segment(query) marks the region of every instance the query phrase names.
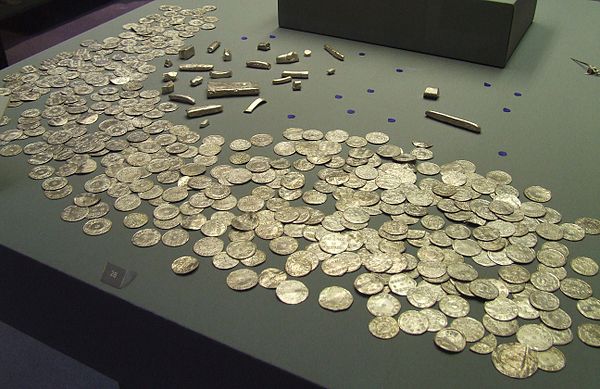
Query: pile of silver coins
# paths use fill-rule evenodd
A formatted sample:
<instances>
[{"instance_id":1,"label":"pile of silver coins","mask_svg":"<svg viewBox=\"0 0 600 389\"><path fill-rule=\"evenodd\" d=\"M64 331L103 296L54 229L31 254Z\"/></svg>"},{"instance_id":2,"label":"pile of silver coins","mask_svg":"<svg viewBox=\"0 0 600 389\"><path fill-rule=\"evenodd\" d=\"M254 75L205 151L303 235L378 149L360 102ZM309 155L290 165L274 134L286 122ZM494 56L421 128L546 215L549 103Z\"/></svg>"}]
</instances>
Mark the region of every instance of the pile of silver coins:
<instances>
[{"instance_id":1,"label":"pile of silver coins","mask_svg":"<svg viewBox=\"0 0 600 389\"><path fill-rule=\"evenodd\" d=\"M116 220L132 230L132 244L139 247L191 245L190 254L172 259L171 270L178 275L192 274L203 260L211 261L215 268L228 271L225 283L237 292L258 286L272 290L284 304L300 304L308 298L311 272L321 272L332 278L331 285L318 292L318 304L327 311L344 311L359 298L374 317L366 326L374 337L391 340L401 332L412 335L435 333L434 342L443 351L455 353L468 348L477 354L489 354L497 371L514 378L526 378L538 371L559 371L567 361L558 347L573 341L572 319L560 306L564 298L574 299L585 321L576 326L577 337L588 346L600 347L600 305L585 278L598 274L598 264L591 257L571 257L566 244L600 233L600 220L586 217L563 223L561 213L545 205L552 199L551 190L533 185L521 191L511 185L511 174L500 170L478 174L474 163L463 159L437 165L430 143L413 140L410 150L391 143L388 135L377 131L358 136L341 129L329 130L289 128L275 135L263 133L228 141L218 134L204 136L186 126L162 118L179 107L175 102L161 100L160 91L143 89L143 82L157 67L149 62L166 55L176 55L183 42L202 29L213 29L217 18L205 14L216 9L212 5L190 10L161 5L160 12L124 26L124 32L101 42L87 41L75 52L61 53L35 67L29 65L6 77L0 94L10 96L10 108L43 98L46 107L22 109L16 127L0 132L0 156L25 156L32 167L28 177L40 181L44 195L51 200L66 199L75 191L69 177L92 175L60 214L64 222L80 222L84 233L93 236L108 233ZM336 285L336 276L354 277L354 291ZM485 312L481 318L469 316L472 304L482 304ZM483 268L497 269L494 277L479 277ZM223 148L228 152L228 162L218 161ZM4 118L0 124L7 127L11 120Z\"/></svg>"}]
</instances>

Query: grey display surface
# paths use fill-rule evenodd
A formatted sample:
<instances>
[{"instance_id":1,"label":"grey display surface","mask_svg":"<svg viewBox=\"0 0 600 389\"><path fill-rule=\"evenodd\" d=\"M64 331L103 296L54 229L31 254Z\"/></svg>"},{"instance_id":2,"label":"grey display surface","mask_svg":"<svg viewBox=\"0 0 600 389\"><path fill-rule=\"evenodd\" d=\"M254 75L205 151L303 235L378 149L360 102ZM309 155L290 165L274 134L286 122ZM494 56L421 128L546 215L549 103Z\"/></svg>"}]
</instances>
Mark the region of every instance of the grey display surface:
<instances>
[{"instance_id":1,"label":"grey display surface","mask_svg":"<svg viewBox=\"0 0 600 389\"><path fill-rule=\"evenodd\" d=\"M234 70L234 80L253 80L261 84L261 97L269 101L250 115L241 112L255 97L210 100L224 105L224 113L209 118L211 126L197 131L199 120L186 120L183 108L165 117L188 125L201 134L222 134L228 141L260 132L273 133L277 142L286 127L318 128L324 131L341 128L359 136L376 129L390 134L391 142L409 149L411 139L433 142L436 164L465 158L476 163L480 174L498 168L513 174L513 185L520 190L534 184L552 189L553 200L547 205L561 212L565 222L583 216L600 217L598 202L600 154L598 95L600 77L588 77L569 57L600 63L600 56L594 54L600 29L600 4L592 1L540 0L535 21L504 70L463 62L277 28L276 0L214 1L220 20L215 30L201 33L191 40L198 54L190 61L214 63L218 70ZM295 307L278 302L273 291L258 287L248 292L234 292L225 285L226 271L215 270L204 258L198 270L188 277L178 277L169 270L172 258L192 254L192 244L202 236L194 234L187 245L174 249L160 245L144 250L130 244L132 232L121 225L123 214L113 209L107 216L113 220L113 229L106 235L91 238L82 233L80 223L70 224L61 221L58 214L72 199L46 200L37 182L29 179L25 157L3 158L0 163L1 244L185 327L326 387L395 387L405 385L427 387L495 387L509 385L524 387L590 387L600 379L600 351L583 345L578 339L561 349L567 358L567 368L558 374L540 372L525 381L512 380L496 372L489 358L466 351L453 356L437 350L430 334L415 337L403 334L387 342L371 337L367 327L371 316L365 308L366 299L356 294L351 284L357 273L338 278L327 277L318 269L303 280L311 290L307 301ZM122 24L158 11L156 1L1 72L2 76L28 63L34 64L59 52L76 49L80 40L88 38L100 39L120 33ZM322 310L316 301L320 290L329 285L339 285L353 291L355 302L349 310L338 314ZM273 62L276 55L292 50L312 49L312 56L292 65L274 65L270 72L244 68L248 59L267 59ZM481 136L424 119L426 108L464 117L482 125ZM137 273L136 279L121 291L99 282L107 261ZM301 92L291 92L291 85L270 86L282 69L311 70L310 80L304 80ZM600 238L588 236L584 241L569 245L571 256L586 255L599 259ZM205 53L206 46L216 38L232 51L233 62L221 62L221 50L211 56ZM205 98L205 84L195 89L187 88L188 75L181 74L176 91L193 93L201 105ZM561 295L562 307L574 318L573 330L584 321L575 308L575 302ZM421 99L427 85L440 87L441 98L434 102ZM346 54L345 62L335 60L321 48L327 42ZM159 69L145 84L147 88L159 88L162 67L160 59L155 62ZM285 259L269 253L268 261L257 269L282 267ZM269 39L269 34L275 34L269 53L256 51L256 43ZM14 121L22 109L42 105L43 99L6 112ZM75 194L83 191L84 176L71 179ZM471 316L481 318L482 308L473 302ZM597 277L585 280L599 291L600 283ZM201 5L191 1L172 1L187 7ZM229 152L224 149L219 161L226 164ZM498 269L481 269L480 274L489 276ZM338 69L334 76L324 75L330 66ZM249 186L234 189L236 195L249 191ZM330 199L323 209L327 212L334 210ZM271 155L266 149L255 152ZM500 149L509 154L500 158ZM403 311L409 306L403 299Z\"/></svg>"}]
</instances>

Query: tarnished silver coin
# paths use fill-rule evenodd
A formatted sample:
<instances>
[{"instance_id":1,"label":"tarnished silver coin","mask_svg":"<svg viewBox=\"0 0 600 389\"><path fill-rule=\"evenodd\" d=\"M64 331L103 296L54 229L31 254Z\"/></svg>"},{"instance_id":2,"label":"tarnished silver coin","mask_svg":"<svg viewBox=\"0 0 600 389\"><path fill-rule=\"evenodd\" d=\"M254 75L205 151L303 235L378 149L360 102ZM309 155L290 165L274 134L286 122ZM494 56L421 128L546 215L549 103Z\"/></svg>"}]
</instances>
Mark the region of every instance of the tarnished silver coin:
<instances>
[{"instance_id":1,"label":"tarnished silver coin","mask_svg":"<svg viewBox=\"0 0 600 389\"><path fill-rule=\"evenodd\" d=\"M89 220L84 224L83 228L83 232L88 235L92 236L96 236L104 234L110 230L112 223L109 219L103 218L93 219Z\"/></svg>"},{"instance_id":2,"label":"tarnished silver coin","mask_svg":"<svg viewBox=\"0 0 600 389\"><path fill-rule=\"evenodd\" d=\"M229 273L226 280L227 285L232 289L238 291L242 291L250 289L254 287L258 284L258 276L256 272L252 270L248 269L238 269L240 270L235 270Z\"/></svg>"},{"instance_id":3,"label":"tarnished silver coin","mask_svg":"<svg viewBox=\"0 0 600 389\"><path fill-rule=\"evenodd\" d=\"M198 240L193 247L193 251L200 256L207 257L214 256L221 252L224 247L224 243L221 239L214 237L207 237Z\"/></svg>"},{"instance_id":4,"label":"tarnished silver coin","mask_svg":"<svg viewBox=\"0 0 600 389\"><path fill-rule=\"evenodd\" d=\"M368 326L370 331L372 335L380 339L386 340L395 337L399 332L399 325L397 320L392 317L386 316L380 316L372 319Z\"/></svg>"},{"instance_id":5,"label":"tarnished silver coin","mask_svg":"<svg viewBox=\"0 0 600 389\"><path fill-rule=\"evenodd\" d=\"M563 353L556 347L552 347L545 351L537 352L536 350L533 354L537 359L539 369L544 371L551 372L556 372L562 370L566 365L566 359Z\"/></svg>"},{"instance_id":6,"label":"tarnished silver coin","mask_svg":"<svg viewBox=\"0 0 600 389\"><path fill-rule=\"evenodd\" d=\"M591 258L583 256L575 258L571 260L570 265L573 270L577 273L586 276L593 276L597 274L599 270L599 266L596 261Z\"/></svg>"},{"instance_id":7,"label":"tarnished silver coin","mask_svg":"<svg viewBox=\"0 0 600 389\"><path fill-rule=\"evenodd\" d=\"M524 379L530 377L537 371L538 365L537 359L533 351L528 346L517 343L507 343L498 345L492 353L492 361L495 368L501 373L512 378Z\"/></svg>"},{"instance_id":8,"label":"tarnished silver coin","mask_svg":"<svg viewBox=\"0 0 600 389\"><path fill-rule=\"evenodd\" d=\"M399 313L401 306L400 301L396 298L388 293L380 293L370 297L367 302L367 308L370 313L375 316L394 316Z\"/></svg>"},{"instance_id":9,"label":"tarnished silver coin","mask_svg":"<svg viewBox=\"0 0 600 389\"><path fill-rule=\"evenodd\" d=\"M463 351L466 346L466 342L465 338L463 334L457 330L448 328L444 328L435 334L434 343L443 350L454 353Z\"/></svg>"},{"instance_id":10,"label":"tarnished silver coin","mask_svg":"<svg viewBox=\"0 0 600 389\"><path fill-rule=\"evenodd\" d=\"M306 300L309 294L309 290L302 282L295 280L285 280L280 283L276 288L276 294L279 300L286 304L293 305L299 304Z\"/></svg>"},{"instance_id":11,"label":"tarnished silver coin","mask_svg":"<svg viewBox=\"0 0 600 389\"><path fill-rule=\"evenodd\" d=\"M181 275L189 274L197 269L199 265L199 260L191 256L182 256L177 258L172 262L171 267L172 271L176 274Z\"/></svg>"},{"instance_id":12,"label":"tarnished silver coin","mask_svg":"<svg viewBox=\"0 0 600 389\"><path fill-rule=\"evenodd\" d=\"M275 289L279 284L287 279L287 274L282 270L275 268L266 268L259 274L259 278L258 282L260 286L269 289Z\"/></svg>"},{"instance_id":13,"label":"tarnished silver coin","mask_svg":"<svg viewBox=\"0 0 600 389\"><path fill-rule=\"evenodd\" d=\"M409 310L400 314L398 321L399 326L402 331L408 334L414 335L418 335L422 334L426 332L428 328L428 321L427 316L418 311L413 310Z\"/></svg>"},{"instance_id":14,"label":"tarnished silver coin","mask_svg":"<svg viewBox=\"0 0 600 389\"><path fill-rule=\"evenodd\" d=\"M147 224L149 219L147 215L142 213L137 212L133 212L128 214L124 217L123 222L124 226L128 228L135 229L140 228Z\"/></svg>"},{"instance_id":15,"label":"tarnished silver coin","mask_svg":"<svg viewBox=\"0 0 600 389\"><path fill-rule=\"evenodd\" d=\"M594 347L600 347L600 324L590 323L586 323L579 325L577 330L577 334L580 340L587 345Z\"/></svg>"},{"instance_id":16,"label":"tarnished silver coin","mask_svg":"<svg viewBox=\"0 0 600 389\"><path fill-rule=\"evenodd\" d=\"M61 219L65 221L71 222L75 222L80 221L86 218L89 212L89 208L85 207L80 207L76 205L68 205L61 213Z\"/></svg>"},{"instance_id":17,"label":"tarnished silver coin","mask_svg":"<svg viewBox=\"0 0 600 389\"><path fill-rule=\"evenodd\" d=\"M497 346L497 340L494 334L488 334L479 341L470 347L470 351L483 355L492 353Z\"/></svg>"},{"instance_id":18,"label":"tarnished silver coin","mask_svg":"<svg viewBox=\"0 0 600 389\"><path fill-rule=\"evenodd\" d=\"M578 300L577 305L578 310L584 317L595 320L600 320L600 300L595 297L590 297L586 299Z\"/></svg>"},{"instance_id":19,"label":"tarnished silver coin","mask_svg":"<svg viewBox=\"0 0 600 389\"><path fill-rule=\"evenodd\" d=\"M337 286L331 286L325 288L320 292L318 301L320 306L325 309L333 311L341 311L350 308L353 302L353 298L351 293L347 289Z\"/></svg>"},{"instance_id":20,"label":"tarnished silver coin","mask_svg":"<svg viewBox=\"0 0 600 389\"><path fill-rule=\"evenodd\" d=\"M132 237L132 242L135 246L140 247L150 247L156 245L161 239L161 233L155 229L150 228L146 229L143 229L136 232Z\"/></svg>"}]
</instances>

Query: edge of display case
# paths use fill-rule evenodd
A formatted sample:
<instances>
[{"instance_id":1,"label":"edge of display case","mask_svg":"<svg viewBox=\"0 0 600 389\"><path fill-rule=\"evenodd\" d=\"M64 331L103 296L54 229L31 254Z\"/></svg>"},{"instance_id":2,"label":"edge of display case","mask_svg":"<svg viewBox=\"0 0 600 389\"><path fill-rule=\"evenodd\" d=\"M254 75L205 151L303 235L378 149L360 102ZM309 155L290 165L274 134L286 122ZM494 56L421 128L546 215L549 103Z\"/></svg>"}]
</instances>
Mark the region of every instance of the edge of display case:
<instances>
[{"instance_id":1,"label":"edge of display case","mask_svg":"<svg viewBox=\"0 0 600 389\"><path fill-rule=\"evenodd\" d=\"M377 44L472 62L499 67L505 67L513 52L533 21L537 0L382 0L370 4L359 0L307 0L300 2L292 0L278 0L278 14L280 27Z\"/></svg>"}]
</instances>

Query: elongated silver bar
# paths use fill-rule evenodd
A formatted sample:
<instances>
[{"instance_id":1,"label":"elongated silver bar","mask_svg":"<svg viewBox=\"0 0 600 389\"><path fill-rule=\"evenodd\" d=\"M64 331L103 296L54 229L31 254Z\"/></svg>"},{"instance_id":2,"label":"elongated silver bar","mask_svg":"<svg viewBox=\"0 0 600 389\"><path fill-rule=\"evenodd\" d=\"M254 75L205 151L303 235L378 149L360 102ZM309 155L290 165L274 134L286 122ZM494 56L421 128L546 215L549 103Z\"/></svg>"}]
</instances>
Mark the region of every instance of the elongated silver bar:
<instances>
[{"instance_id":1,"label":"elongated silver bar","mask_svg":"<svg viewBox=\"0 0 600 389\"><path fill-rule=\"evenodd\" d=\"M205 105L207 106L194 107L186 110L187 116L189 118L195 118L204 116L223 112L223 105Z\"/></svg>"},{"instance_id":2,"label":"elongated silver bar","mask_svg":"<svg viewBox=\"0 0 600 389\"><path fill-rule=\"evenodd\" d=\"M270 42L259 42L257 46L257 50L264 51L268 51L271 49Z\"/></svg>"},{"instance_id":3,"label":"elongated silver bar","mask_svg":"<svg viewBox=\"0 0 600 389\"><path fill-rule=\"evenodd\" d=\"M200 85L203 81L203 77L201 76L197 76L190 80L190 86L193 87Z\"/></svg>"},{"instance_id":4,"label":"elongated silver bar","mask_svg":"<svg viewBox=\"0 0 600 389\"><path fill-rule=\"evenodd\" d=\"M230 50L228 49L224 49L222 57L223 61L228 62L232 60L232 55Z\"/></svg>"},{"instance_id":5,"label":"elongated silver bar","mask_svg":"<svg viewBox=\"0 0 600 389\"><path fill-rule=\"evenodd\" d=\"M214 66L215 65L209 64L183 64L179 66L179 71L196 72L204 72L208 71L213 70Z\"/></svg>"},{"instance_id":6,"label":"elongated silver bar","mask_svg":"<svg viewBox=\"0 0 600 389\"><path fill-rule=\"evenodd\" d=\"M285 64L294 63L299 61L299 57L297 52L291 51L290 52L283 54L280 55L276 57L276 63L279 64Z\"/></svg>"},{"instance_id":7,"label":"elongated silver bar","mask_svg":"<svg viewBox=\"0 0 600 389\"><path fill-rule=\"evenodd\" d=\"M249 81L239 82L210 81L209 81L207 85L207 98L229 97L234 96L252 96L261 94L258 84Z\"/></svg>"},{"instance_id":8,"label":"elongated silver bar","mask_svg":"<svg viewBox=\"0 0 600 389\"><path fill-rule=\"evenodd\" d=\"M271 64L265 61L253 60L246 62L246 67L251 68L268 70L271 69Z\"/></svg>"},{"instance_id":9,"label":"elongated silver bar","mask_svg":"<svg viewBox=\"0 0 600 389\"><path fill-rule=\"evenodd\" d=\"M325 44L324 47L325 50L331 55L335 58L341 61L344 61L345 55L340 52L336 49L327 44Z\"/></svg>"},{"instance_id":10,"label":"elongated silver bar","mask_svg":"<svg viewBox=\"0 0 600 389\"><path fill-rule=\"evenodd\" d=\"M221 43L222 42L217 41L213 41L207 48L207 53L213 53L220 47Z\"/></svg>"},{"instance_id":11,"label":"elongated silver bar","mask_svg":"<svg viewBox=\"0 0 600 389\"><path fill-rule=\"evenodd\" d=\"M180 94L169 94L169 100L188 104L193 105L195 104L195 99L189 96Z\"/></svg>"},{"instance_id":12,"label":"elongated silver bar","mask_svg":"<svg viewBox=\"0 0 600 389\"><path fill-rule=\"evenodd\" d=\"M288 83L292 81L292 77L288 76L284 77L275 79L272 80L273 85L279 85Z\"/></svg>"},{"instance_id":13,"label":"elongated silver bar","mask_svg":"<svg viewBox=\"0 0 600 389\"><path fill-rule=\"evenodd\" d=\"M287 77L287 76L291 77L295 79L308 79L309 77L309 71L283 71L282 73L282 77Z\"/></svg>"},{"instance_id":14,"label":"elongated silver bar","mask_svg":"<svg viewBox=\"0 0 600 389\"><path fill-rule=\"evenodd\" d=\"M214 79L227 78L231 78L232 76L232 71L230 70L224 71L214 70L209 73L210 78Z\"/></svg>"},{"instance_id":15,"label":"elongated silver bar","mask_svg":"<svg viewBox=\"0 0 600 389\"><path fill-rule=\"evenodd\" d=\"M258 106L267 102L267 101L261 98L256 98L244 111L244 113L252 113Z\"/></svg>"},{"instance_id":16,"label":"elongated silver bar","mask_svg":"<svg viewBox=\"0 0 600 389\"><path fill-rule=\"evenodd\" d=\"M473 122L457 117L446 114L440 112L427 110L425 113L426 117L444 123L463 129L476 133L481 133L481 129L479 125Z\"/></svg>"},{"instance_id":17,"label":"elongated silver bar","mask_svg":"<svg viewBox=\"0 0 600 389\"><path fill-rule=\"evenodd\" d=\"M174 72L169 72L163 73L163 80L164 82L171 81L176 81L178 73L173 71Z\"/></svg>"},{"instance_id":18,"label":"elongated silver bar","mask_svg":"<svg viewBox=\"0 0 600 389\"><path fill-rule=\"evenodd\" d=\"M185 60L189 59L195 55L195 49L193 45L187 45L180 49L178 53L179 54L179 58Z\"/></svg>"}]
</instances>

